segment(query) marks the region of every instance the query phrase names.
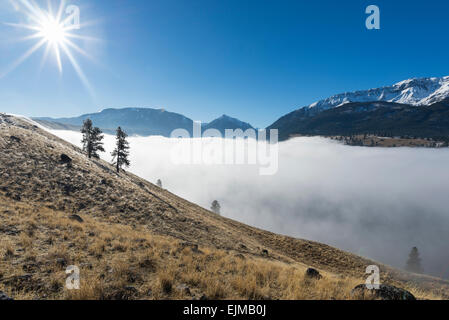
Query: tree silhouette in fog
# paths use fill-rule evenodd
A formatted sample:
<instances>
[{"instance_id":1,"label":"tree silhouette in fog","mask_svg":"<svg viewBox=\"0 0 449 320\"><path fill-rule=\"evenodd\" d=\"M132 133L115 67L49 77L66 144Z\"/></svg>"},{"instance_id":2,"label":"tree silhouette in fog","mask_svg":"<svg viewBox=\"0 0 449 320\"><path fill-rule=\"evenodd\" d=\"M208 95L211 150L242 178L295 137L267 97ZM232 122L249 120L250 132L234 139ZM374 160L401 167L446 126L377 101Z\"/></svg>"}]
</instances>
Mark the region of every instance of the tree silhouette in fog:
<instances>
[{"instance_id":1,"label":"tree silhouette in fog","mask_svg":"<svg viewBox=\"0 0 449 320\"><path fill-rule=\"evenodd\" d=\"M211 211L212 211L217 214L220 214L221 208L221 207L218 201L216 200L215 199L212 203L211 207Z\"/></svg>"},{"instance_id":2,"label":"tree silhouette in fog","mask_svg":"<svg viewBox=\"0 0 449 320\"><path fill-rule=\"evenodd\" d=\"M423 269L421 265L421 260L419 252L417 247L413 247L409 255L408 262L407 260L406 270L415 273L423 273Z\"/></svg>"}]
</instances>

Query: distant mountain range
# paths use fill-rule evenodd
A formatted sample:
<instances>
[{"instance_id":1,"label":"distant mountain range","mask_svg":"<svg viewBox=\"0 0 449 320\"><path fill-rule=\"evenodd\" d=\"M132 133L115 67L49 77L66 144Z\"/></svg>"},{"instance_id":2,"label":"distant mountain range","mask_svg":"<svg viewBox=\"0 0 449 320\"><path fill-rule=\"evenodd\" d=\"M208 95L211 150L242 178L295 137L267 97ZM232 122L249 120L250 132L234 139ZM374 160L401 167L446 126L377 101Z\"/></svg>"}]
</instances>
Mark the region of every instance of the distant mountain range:
<instances>
[{"instance_id":1,"label":"distant mountain range","mask_svg":"<svg viewBox=\"0 0 449 320\"><path fill-rule=\"evenodd\" d=\"M449 99L421 108L411 105L380 101L374 102L361 102L349 103L336 108L326 110L312 116L308 114L309 109L303 108L280 119L269 128L279 128L279 140L285 140L296 135L306 135L329 136L361 134L367 133L379 136L399 136L435 138L449 137Z\"/></svg>"},{"instance_id":2,"label":"distant mountain range","mask_svg":"<svg viewBox=\"0 0 449 320\"><path fill-rule=\"evenodd\" d=\"M439 102L449 97L449 76L438 78L419 78L409 79L389 86L361 91L349 92L335 95L331 97L314 103L303 108L308 108L312 111L316 112L329 109L353 102L368 102L381 101L420 106L430 105L434 103Z\"/></svg>"},{"instance_id":3,"label":"distant mountain range","mask_svg":"<svg viewBox=\"0 0 449 320\"><path fill-rule=\"evenodd\" d=\"M96 113L82 115L78 117L68 118L50 118L44 117L32 119L46 127L59 130L70 130L79 131L85 119L91 119L95 125L102 129L104 133L114 134L117 127L120 126L130 135L151 136L156 135L169 137L172 131L176 129L186 129L191 135L193 130L193 120L177 113L169 112L163 109L139 108L125 108L121 109L106 109ZM213 129L217 129L224 135L226 129L240 129L245 130L249 128L254 128L250 124L228 116L224 115L208 123L202 124L202 130Z\"/></svg>"},{"instance_id":4,"label":"distant mountain range","mask_svg":"<svg viewBox=\"0 0 449 320\"><path fill-rule=\"evenodd\" d=\"M285 115L271 125L267 129L279 129L279 140L285 140L296 135L344 135L362 133L370 133L394 135L407 135L425 137L436 137L449 136L449 76L440 78L432 78L412 79L400 82L392 86L368 90L339 94L304 107Z\"/></svg>"},{"instance_id":5,"label":"distant mountain range","mask_svg":"<svg viewBox=\"0 0 449 320\"><path fill-rule=\"evenodd\" d=\"M390 86L362 91L342 93L314 103L294 111L282 117L266 129L279 129L279 140L285 140L296 135L345 135L365 133L427 137L449 137L449 76L438 78L431 78L409 79ZM106 133L115 133L115 129L120 125L128 134L144 136L157 135L169 137L173 130L181 128L192 134L193 120L182 115L161 109L141 108L125 108L121 109L106 109L100 112L72 118L33 118L38 122L47 127L54 129L79 130L84 120L89 118ZM202 124L203 131L210 129L217 129L224 135L226 129L240 129L245 130L253 128L250 124L228 116L224 115L209 123Z\"/></svg>"}]
</instances>

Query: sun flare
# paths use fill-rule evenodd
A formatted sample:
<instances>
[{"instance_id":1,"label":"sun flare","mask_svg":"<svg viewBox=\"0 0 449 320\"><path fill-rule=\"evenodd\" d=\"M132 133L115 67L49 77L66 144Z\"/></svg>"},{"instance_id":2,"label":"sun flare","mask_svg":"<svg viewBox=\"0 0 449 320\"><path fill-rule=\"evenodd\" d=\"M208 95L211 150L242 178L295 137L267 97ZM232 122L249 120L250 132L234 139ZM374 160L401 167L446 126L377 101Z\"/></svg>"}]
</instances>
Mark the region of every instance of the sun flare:
<instances>
[{"instance_id":1,"label":"sun flare","mask_svg":"<svg viewBox=\"0 0 449 320\"><path fill-rule=\"evenodd\" d=\"M48 42L54 45L60 45L65 42L66 42L66 32L63 25L50 16L48 20L48 21L43 22L42 26L41 26L39 34Z\"/></svg>"},{"instance_id":2,"label":"sun flare","mask_svg":"<svg viewBox=\"0 0 449 320\"><path fill-rule=\"evenodd\" d=\"M53 52L56 63L61 74L63 70L62 61L62 55L64 54L87 89L92 93L89 83L74 55L72 51L75 51L86 57L91 58L84 50L77 45L73 39L82 40L95 40L94 38L78 35L74 31L80 29L79 20L76 16L76 12L70 12L65 4L65 0L61 0L58 8L55 12L52 7L52 0L47 1L48 5L47 9L41 8L35 1L25 0L16 1L18 12L22 13L26 16L28 23L24 24L20 23L5 23L8 25L17 28L27 30L31 33L21 40L27 40L34 39L38 41L12 64L6 72L0 73L1 78L16 68L42 47L45 47L42 64L45 64L50 53Z\"/></svg>"}]
</instances>

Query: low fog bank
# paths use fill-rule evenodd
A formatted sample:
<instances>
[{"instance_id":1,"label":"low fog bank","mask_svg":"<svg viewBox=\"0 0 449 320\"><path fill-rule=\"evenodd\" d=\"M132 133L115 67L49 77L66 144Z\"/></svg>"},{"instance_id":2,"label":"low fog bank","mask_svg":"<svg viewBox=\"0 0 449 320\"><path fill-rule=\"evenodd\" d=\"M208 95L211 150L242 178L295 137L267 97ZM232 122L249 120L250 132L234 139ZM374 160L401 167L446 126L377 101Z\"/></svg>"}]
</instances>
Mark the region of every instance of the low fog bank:
<instances>
[{"instance_id":1,"label":"low fog bank","mask_svg":"<svg viewBox=\"0 0 449 320\"><path fill-rule=\"evenodd\" d=\"M174 165L170 159L174 141L160 137L130 137L132 172L154 183L158 179L162 179L163 187L180 196L208 208L213 200L218 200L222 208L222 215L251 225L282 234L323 242L342 249L398 267L403 268L412 247L417 246L420 251L425 272L439 276L449 277L449 149L371 148L349 147L321 138L298 138L279 144L279 171L274 176L260 176L257 166ZM63 131L51 131L56 135L79 146L81 135L75 132ZM106 151L101 157L110 162L115 137L105 135ZM210 143L222 143L219 138Z\"/></svg>"}]
</instances>

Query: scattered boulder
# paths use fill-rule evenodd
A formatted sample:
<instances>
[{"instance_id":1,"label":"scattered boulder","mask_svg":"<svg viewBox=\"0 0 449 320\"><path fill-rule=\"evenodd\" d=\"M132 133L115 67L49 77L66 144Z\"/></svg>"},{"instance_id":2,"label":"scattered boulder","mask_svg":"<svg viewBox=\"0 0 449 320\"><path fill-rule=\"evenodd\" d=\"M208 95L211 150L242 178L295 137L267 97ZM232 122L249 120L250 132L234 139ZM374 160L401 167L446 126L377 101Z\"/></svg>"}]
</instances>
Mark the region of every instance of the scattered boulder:
<instances>
[{"instance_id":1,"label":"scattered boulder","mask_svg":"<svg viewBox=\"0 0 449 320\"><path fill-rule=\"evenodd\" d=\"M360 297L362 300L366 296L373 296L377 298L383 300L417 300L409 291L389 285L380 285L380 289L375 289L369 290L364 283L355 287L351 292L352 296Z\"/></svg>"},{"instance_id":2,"label":"scattered boulder","mask_svg":"<svg viewBox=\"0 0 449 320\"><path fill-rule=\"evenodd\" d=\"M78 215L75 214L70 216L69 215L69 219L76 221L80 223L84 222L84 220Z\"/></svg>"},{"instance_id":3,"label":"scattered boulder","mask_svg":"<svg viewBox=\"0 0 449 320\"><path fill-rule=\"evenodd\" d=\"M13 300L13 299L6 295L4 292L0 291L0 301L9 301Z\"/></svg>"},{"instance_id":4,"label":"scattered boulder","mask_svg":"<svg viewBox=\"0 0 449 320\"><path fill-rule=\"evenodd\" d=\"M322 278L322 276L319 272L319 271L313 268L308 268L305 274L307 278L318 279L318 280Z\"/></svg>"},{"instance_id":5,"label":"scattered boulder","mask_svg":"<svg viewBox=\"0 0 449 320\"><path fill-rule=\"evenodd\" d=\"M192 251L194 253L201 254L205 254L200 250L199 249L197 244L195 244L194 246L193 244Z\"/></svg>"},{"instance_id":6,"label":"scattered boulder","mask_svg":"<svg viewBox=\"0 0 449 320\"><path fill-rule=\"evenodd\" d=\"M67 155L65 154L61 154L60 159L61 163L64 164L70 164L72 163L72 159Z\"/></svg>"},{"instance_id":7,"label":"scattered boulder","mask_svg":"<svg viewBox=\"0 0 449 320\"><path fill-rule=\"evenodd\" d=\"M10 136L10 140L14 142L20 143L21 141L22 140L18 137L14 136Z\"/></svg>"}]
</instances>

